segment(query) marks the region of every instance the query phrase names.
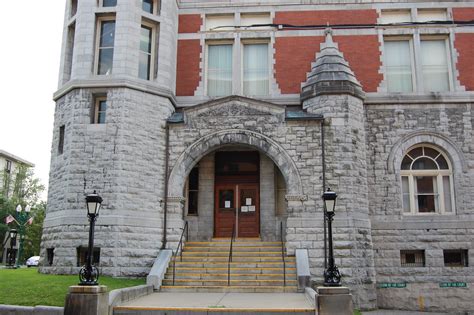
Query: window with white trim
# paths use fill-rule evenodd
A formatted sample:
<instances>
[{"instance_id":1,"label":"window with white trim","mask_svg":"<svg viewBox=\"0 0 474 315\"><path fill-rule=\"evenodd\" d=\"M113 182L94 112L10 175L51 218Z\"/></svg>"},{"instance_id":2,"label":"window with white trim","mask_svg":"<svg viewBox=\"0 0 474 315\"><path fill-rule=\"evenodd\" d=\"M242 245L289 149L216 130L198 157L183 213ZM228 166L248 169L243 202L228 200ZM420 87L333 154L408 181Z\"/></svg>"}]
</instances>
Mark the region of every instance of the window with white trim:
<instances>
[{"instance_id":1,"label":"window with white trim","mask_svg":"<svg viewBox=\"0 0 474 315\"><path fill-rule=\"evenodd\" d=\"M268 43L244 43L243 48L243 95L269 95L269 73Z\"/></svg>"},{"instance_id":2,"label":"window with white trim","mask_svg":"<svg viewBox=\"0 0 474 315\"><path fill-rule=\"evenodd\" d=\"M388 92L443 92L452 90L450 70L451 68L449 59L450 51L447 38L435 36L397 37L386 36L384 39L384 53L385 75ZM418 68L415 62L415 60L419 60ZM417 80L422 82L417 86ZM414 49L419 46L419 50Z\"/></svg>"},{"instance_id":3,"label":"window with white trim","mask_svg":"<svg viewBox=\"0 0 474 315\"><path fill-rule=\"evenodd\" d=\"M209 96L224 96L232 94L232 62L233 56L232 52L233 46L232 44L218 44L214 45L208 45L207 77L207 92Z\"/></svg>"},{"instance_id":4,"label":"window with white trim","mask_svg":"<svg viewBox=\"0 0 474 315\"><path fill-rule=\"evenodd\" d=\"M115 7L117 4L117 0L100 0L100 6L105 7Z\"/></svg>"},{"instance_id":5,"label":"window with white trim","mask_svg":"<svg viewBox=\"0 0 474 315\"><path fill-rule=\"evenodd\" d=\"M421 145L412 148L407 152L402 161L400 170L402 187L403 203L403 210L404 214L450 214L454 213L454 195L452 170L450 166L449 160L444 153L432 146L426 145Z\"/></svg>"},{"instance_id":6,"label":"window with white trim","mask_svg":"<svg viewBox=\"0 0 474 315\"><path fill-rule=\"evenodd\" d=\"M113 61L114 48L115 30L115 20L109 17L107 18L98 18L97 31L96 48L95 73L101 75L108 75L112 73Z\"/></svg>"}]
</instances>

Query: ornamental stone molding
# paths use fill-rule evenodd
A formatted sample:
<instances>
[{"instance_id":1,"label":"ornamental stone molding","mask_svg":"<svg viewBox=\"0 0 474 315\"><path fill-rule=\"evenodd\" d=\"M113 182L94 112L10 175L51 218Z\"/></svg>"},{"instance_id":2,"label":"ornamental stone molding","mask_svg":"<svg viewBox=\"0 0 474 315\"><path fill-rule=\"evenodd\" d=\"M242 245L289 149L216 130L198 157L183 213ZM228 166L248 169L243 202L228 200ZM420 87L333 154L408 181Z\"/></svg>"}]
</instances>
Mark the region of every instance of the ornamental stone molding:
<instances>
[{"instance_id":1,"label":"ornamental stone molding","mask_svg":"<svg viewBox=\"0 0 474 315\"><path fill-rule=\"evenodd\" d=\"M295 163L285 149L273 140L266 136L260 133L243 129L228 129L209 134L199 139L188 147L185 150L179 157L171 171L169 179L169 196L182 196L186 178L192 169L205 155L222 147L228 145L240 145L256 149L265 154L278 166L285 180L288 193L292 196L303 196L303 191L301 179Z\"/></svg>"},{"instance_id":2,"label":"ornamental stone molding","mask_svg":"<svg viewBox=\"0 0 474 315\"><path fill-rule=\"evenodd\" d=\"M465 159L462 152L454 142L443 134L424 130L426 131L417 131L407 134L396 142L391 149L387 163L388 172L392 174L394 173L399 174L401 162L404 156L412 146L423 144L431 144L438 147L448 155L453 168L453 173L467 172L467 167Z\"/></svg>"}]
</instances>

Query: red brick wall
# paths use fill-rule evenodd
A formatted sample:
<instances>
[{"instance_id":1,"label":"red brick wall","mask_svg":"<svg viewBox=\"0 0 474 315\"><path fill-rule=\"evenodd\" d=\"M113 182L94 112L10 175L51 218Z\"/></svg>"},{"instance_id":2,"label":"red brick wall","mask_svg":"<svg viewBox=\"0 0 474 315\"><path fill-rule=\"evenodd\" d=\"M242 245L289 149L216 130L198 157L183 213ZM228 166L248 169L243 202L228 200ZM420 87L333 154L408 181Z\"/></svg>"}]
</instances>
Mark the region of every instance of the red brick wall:
<instances>
[{"instance_id":1,"label":"red brick wall","mask_svg":"<svg viewBox=\"0 0 474 315\"><path fill-rule=\"evenodd\" d=\"M275 44L275 76L282 94L301 93L301 83L306 81L306 75L311 69L311 63L315 61L316 53L320 51L320 43L324 42L324 37L277 37ZM380 60L379 42L377 36L373 35L362 36L335 36L334 39L345 58L349 63L357 78L362 85L364 91L369 92L376 92L378 86L383 78L378 72L381 65Z\"/></svg>"},{"instance_id":2,"label":"red brick wall","mask_svg":"<svg viewBox=\"0 0 474 315\"><path fill-rule=\"evenodd\" d=\"M275 77L282 94L301 93L301 82L306 81L306 75L311 69L311 64L315 59L315 55L320 49L320 43L324 41L324 37L311 36L311 37L306 36L304 37L277 37L275 43Z\"/></svg>"},{"instance_id":3,"label":"red brick wall","mask_svg":"<svg viewBox=\"0 0 474 315\"><path fill-rule=\"evenodd\" d=\"M176 96L193 96L195 91L198 86L200 79L200 57L201 49L200 40L178 40L177 65L177 77Z\"/></svg>"},{"instance_id":4,"label":"red brick wall","mask_svg":"<svg viewBox=\"0 0 474 315\"><path fill-rule=\"evenodd\" d=\"M178 33L195 33L199 32L202 22L201 15L199 14L183 14L179 16Z\"/></svg>"},{"instance_id":5,"label":"red brick wall","mask_svg":"<svg viewBox=\"0 0 474 315\"><path fill-rule=\"evenodd\" d=\"M459 21L467 21L474 20L474 8L453 8L453 16L454 20Z\"/></svg>"},{"instance_id":6,"label":"red brick wall","mask_svg":"<svg viewBox=\"0 0 474 315\"><path fill-rule=\"evenodd\" d=\"M328 23L331 24L352 24L377 23L377 14L376 10L328 10L326 11L299 11L277 12L275 14L274 23L277 24L310 25L324 25Z\"/></svg>"},{"instance_id":7,"label":"red brick wall","mask_svg":"<svg viewBox=\"0 0 474 315\"><path fill-rule=\"evenodd\" d=\"M455 47L459 55L457 62L457 68L459 72L459 80L461 84L465 86L466 90L473 91L474 89L474 64L473 60L474 52L474 33L457 33L455 36Z\"/></svg>"},{"instance_id":8,"label":"red brick wall","mask_svg":"<svg viewBox=\"0 0 474 315\"><path fill-rule=\"evenodd\" d=\"M379 74L379 70L381 66L379 44L378 37L375 35L361 35L357 36L334 36L334 42L336 42L346 61L348 61L352 70L361 84L364 91L367 92L376 92L379 85L383 78L382 74Z\"/></svg>"}]
</instances>

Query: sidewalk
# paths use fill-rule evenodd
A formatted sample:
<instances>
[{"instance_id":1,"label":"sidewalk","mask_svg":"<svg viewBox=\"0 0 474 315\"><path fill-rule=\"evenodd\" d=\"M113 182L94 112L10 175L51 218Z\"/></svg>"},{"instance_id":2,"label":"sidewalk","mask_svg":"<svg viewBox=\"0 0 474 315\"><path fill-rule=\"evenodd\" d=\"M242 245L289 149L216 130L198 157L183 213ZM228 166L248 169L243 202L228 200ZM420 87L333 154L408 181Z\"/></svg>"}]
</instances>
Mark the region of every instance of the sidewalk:
<instances>
[{"instance_id":1,"label":"sidewalk","mask_svg":"<svg viewBox=\"0 0 474 315\"><path fill-rule=\"evenodd\" d=\"M119 306L118 309L122 308L169 308L175 309L179 308L186 309L190 308L203 309L213 309L217 308L234 309L265 309L269 310L273 309L294 310L300 311L315 310L303 293L181 293L157 292L129 302Z\"/></svg>"},{"instance_id":2,"label":"sidewalk","mask_svg":"<svg viewBox=\"0 0 474 315\"><path fill-rule=\"evenodd\" d=\"M376 311L372 311L362 312L363 315L448 315L448 313L443 313L423 312L412 311L394 310L374 310Z\"/></svg>"}]
</instances>

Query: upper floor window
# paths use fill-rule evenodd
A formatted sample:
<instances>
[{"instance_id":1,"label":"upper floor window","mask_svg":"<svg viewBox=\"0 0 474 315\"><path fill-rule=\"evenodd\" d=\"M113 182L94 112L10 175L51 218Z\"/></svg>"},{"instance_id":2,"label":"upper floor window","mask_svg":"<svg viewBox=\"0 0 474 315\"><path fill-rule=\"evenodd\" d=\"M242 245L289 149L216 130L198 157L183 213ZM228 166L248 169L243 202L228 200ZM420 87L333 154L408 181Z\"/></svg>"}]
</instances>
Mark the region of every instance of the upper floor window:
<instances>
[{"instance_id":1,"label":"upper floor window","mask_svg":"<svg viewBox=\"0 0 474 315\"><path fill-rule=\"evenodd\" d=\"M208 45L208 52L207 91L209 96L221 96L230 95L232 92L232 44L222 44L218 45Z\"/></svg>"},{"instance_id":2,"label":"upper floor window","mask_svg":"<svg viewBox=\"0 0 474 315\"><path fill-rule=\"evenodd\" d=\"M96 99L93 114L93 123L98 124L104 124L106 119L107 104L107 100L106 99L101 97Z\"/></svg>"},{"instance_id":3,"label":"upper floor window","mask_svg":"<svg viewBox=\"0 0 474 315\"><path fill-rule=\"evenodd\" d=\"M5 172L10 173L12 169L12 161L8 160L6 160L5 171Z\"/></svg>"},{"instance_id":4,"label":"upper floor window","mask_svg":"<svg viewBox=\"0 0 474 315\"><path fill-rule=\"evenodd\" d=\"M107 19L103 18L98 20L98 28L96 59L96 73L100 75L108 75L112 73L113 59L114 48L115 30L115 20Z\"/></svg>"},{"instance_id":5,"label":"upper floor window","mask_svg":"<svg viewBox=\"0 0 474 315\"><path fill-rule=\"evenodd\" d=\"M454 212L454 196L452 172L447 157L442 153L433 147L425 145L411 148L403 159L401 165L401 175L403 199L403 208L405 214L431 214L436 213L449 214Z\"/></svg>"},{"instance_id":6,"label":"upper floor window","mask_svg":"<svg viewBox=\"0 0 474 315\"><path fill-rule=\"evenodd\" d=\"M117 0L101 0L101 6L104 7L115 7L117 4Z\"/></svg>"},{"instance_id":7,"label":"upper floor window","mask_svg":"<svg viewBox=\"0 0 474 315\"><path fill-rule=\"evenodd\" d=\"M145 12L152 14L157 14L159 10L159 6L160 6L159 0L142 0L142 10Z\"/></svg>"},{"instance_id":8,"label":"upper floor window","mask_svg":"<svg viewBox=\"0 0 474 315\"><path fill-rule=\"evenodd\" d=\"M65 129L65 127L63 124L59 129L59 133L58 150L58 155L59 155L63 154L64 148Z\"/></svg>"},{"instance_id":9,"label":"upper floor window","mask_svg":"<svg viewBox=\"0 0 474 315\"><path fill-rule=\"evenodd\" d=\"M70 13L70 17L74 17L75 16L77 12L77 8L78 0L71 0Z\"/></svg>"},{"instance_id":10,"label":"upper floor window","mask_svg":"<svg viewBox=\"0 0 474 315\"><path fill-rule=\"evenodd\" d=\"M385 74L388 92L412 92L416 91L433 92L442 92L450 90L450 69L449 58L450 54L446 38L433 37L429 36L413 37L385 37L384 42L384 52ZM415 65L415 60L419 60L419 66ZM414 49L419 46L419 50ZM421 81L421 84L416 83Z\"/></svg>"},{"instance_id":11,"label":"upper floor window","mask_svg":"<svg viewBox=\"0 0 474 315\"><path fill-rule=\"evenodd\" d=\"M226 31L233 30L235 25L234 20L234 15L232 14L222 14L220 15L206 15L205 24L205 29L208 31Z\"/></svg>"},{"instance_id":12,"label":"upper floor window","mask_svg":"<svg viewBox=\"0 0 474 315\"><path fill-rule=\"evenodd\" d=\"M139 66L139 70L138 77L149 81L153 72L153 52L154 40L153 36L154 32L154 28L150 25L142 25L141 28L140 45Z\"/></svg>"},{"instance_id":13,"label":"upper floor window","mask_svg":"<svg viewBox=\"0 0 474 315\"><path fill-rule=\"evenodd\" d=\"M266 42L261 44L244 44L243 55L243 95L268 95L269 85L268 51L268 45Z\"/></svg>"}]
</instances>

